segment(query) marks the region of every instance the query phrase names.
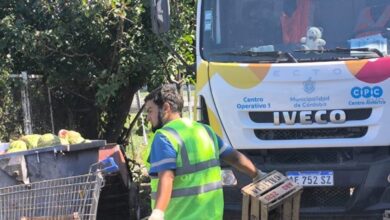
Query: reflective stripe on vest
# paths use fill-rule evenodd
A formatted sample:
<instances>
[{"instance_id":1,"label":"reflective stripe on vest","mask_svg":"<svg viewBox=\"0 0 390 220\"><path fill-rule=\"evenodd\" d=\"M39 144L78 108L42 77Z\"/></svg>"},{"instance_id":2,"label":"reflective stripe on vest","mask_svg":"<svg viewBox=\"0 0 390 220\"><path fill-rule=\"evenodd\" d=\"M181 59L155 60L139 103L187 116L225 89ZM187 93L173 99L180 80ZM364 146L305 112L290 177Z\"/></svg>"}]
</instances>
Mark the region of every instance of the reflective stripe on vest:
<instances>
[{"instance_id":1,"label":"reflective stripe on vest","mask_svg":"<svg viewBox=\"0 0 390 220\"><path fill-rule=\"evenodd\" d=\"M182 159L182 167L177 167L175 171L175 176L185 175L193 173L214 167L220 166L219 159L212 159L195 164L190 164L187 149L184 142L176 130L172 128L168 127L161 128L170 133L174 137L177 142L179 146L181 159ZM186 188L180 189L173 189L171 198L178 197L195 195L222 188L222 181L217 182L209 183L204 185ZM212 131L206 126L202 124L202 125L207 132L213 144L215 155L216 158L220 158L217 149L216 139L213 135ZM151 199L156 199L156 192L151 192ZM155 177L151 179L156 179L159 177ZM153 163L152 166L157 165Z\"/></svg>"},{"instance_id":2,"label":"reflective stripe on vest","mask_svg":"<svg viewBox=\"0 0 390 220\"><path fill-rule=\"evenodd\" d=\"M177 132L172 128L166 127L167 128L163 128L163 130L167 131L174 136L178 144L180 149L183 166L176 169L175 174L177 176L186 174L193 173L206 169L220 165L219 159L213 159L199 163L195 164L190 164L188 156L188 153L184 142ZM211 134L208 129L204 126L210 136L211 139L214 144L214 148L218 147L215 144L214 138L212 138ZM216 158L220 157L216 154ZM216 149L215 152L217 152Z\"/></svg>"},{"instance_id":3,"label":"reflective stripe on vest","mask_svg":"<svg viewBox=\"0 0 390 220\"><path fill-rule=\"evenodd\" d=\"M186 196L190 196L197 195L203 193L210 192L208 191L216 190L222 188L222 182L220 181L216 182L215 182L207 184L200 186L192 187L188 188L178 189L173 190L171 197L174 198ZM152 192L151 195L151 199L156 199L157 194L156 192Z\"/></svg>"},{"instance_id":4,"label":"reflective stripe on vest","mask_svg":"<svg viewBox=\"0 0 390 220\"><path fill-rule=\"evenodd\" d=\"M213 132L209 126L202 124L203 126L207 131L211 139L214 143L215 147L219 148L219 147L218 144L219 144L217 138L217 137L214 132ZM222 149L219 149L219 155L217 155L216 154L216 158L220 158L219 157L220 154L221 156L224 152L224 151L230 146L225 143L224 144L221 148Z\"/></svg>"}]
</instances>

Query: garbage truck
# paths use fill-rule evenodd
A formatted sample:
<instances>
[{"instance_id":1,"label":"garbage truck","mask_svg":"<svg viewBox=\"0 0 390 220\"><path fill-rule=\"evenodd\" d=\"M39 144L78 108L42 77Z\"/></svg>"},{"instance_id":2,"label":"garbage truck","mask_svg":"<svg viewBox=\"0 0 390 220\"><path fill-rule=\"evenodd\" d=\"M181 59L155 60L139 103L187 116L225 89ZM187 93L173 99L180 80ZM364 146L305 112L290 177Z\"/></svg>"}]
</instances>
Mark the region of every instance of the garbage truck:
<instances>
[{"instance_id":1,"label":"garbage truck","mask_svg":"<svg viewBox=\"0 0 390 220\"><path fill-rule=\"evenodd\" d=\"M390 102L390 63L389 50L390 28L390 1L384 0L198 0L197 5L196 46L196 98L198 105L196 110L197 120L209 124L224 141L249 156L260 169L266 171L278 170L304 187L301 202L301 216L311 216L316 219L322 216L358 216L377 217L390 208ZM235 187L225 187L225 211L240 212L241 204L240 189L251 181L233 170L239 185ZM166 0L157 0L155 10L154 32L162 33L169 28Z\"/></svg>"}]
</instances>

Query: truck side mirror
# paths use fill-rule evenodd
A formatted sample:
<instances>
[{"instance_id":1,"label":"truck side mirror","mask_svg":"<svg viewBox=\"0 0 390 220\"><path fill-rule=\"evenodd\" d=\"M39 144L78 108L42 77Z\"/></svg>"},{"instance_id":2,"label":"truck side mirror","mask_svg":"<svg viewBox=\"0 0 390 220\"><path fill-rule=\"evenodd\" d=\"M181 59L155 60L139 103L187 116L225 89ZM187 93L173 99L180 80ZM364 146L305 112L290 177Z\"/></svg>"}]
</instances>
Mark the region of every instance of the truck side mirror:
<instances>
[{"instance_id":1,"label":"truck side mirror","mask_svg":"<svg viewBox=\"0 0 390 220\"><path fill-rule=\"evenodd\" d=\"M151 6L151 15L152 29L153 33L157 34L164 33L168 31L170 27L170 13L169 0L150 0Z\"/></svg>"}]
</instances>

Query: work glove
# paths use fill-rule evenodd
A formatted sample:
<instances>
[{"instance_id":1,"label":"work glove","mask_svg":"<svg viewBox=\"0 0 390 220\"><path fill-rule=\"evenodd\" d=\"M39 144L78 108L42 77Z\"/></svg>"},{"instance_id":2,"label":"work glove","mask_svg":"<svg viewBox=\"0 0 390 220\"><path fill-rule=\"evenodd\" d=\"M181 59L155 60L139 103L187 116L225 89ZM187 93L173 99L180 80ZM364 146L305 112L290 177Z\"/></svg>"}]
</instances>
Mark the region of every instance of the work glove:
<instances>
[{"instance_id":1,"label":"work glove","mask_svg":"<svg viewBox=\"0 0 390 220\"><path fill-rule=\"evenodd\" d=\"M151 214L148 219L149 220L164 220L164 212L158 209L153 209L152 213Z\"/></svg>"},{"instance_id":2,"label":"work glove","mask_svg":"<svg viewBox=\"0 0 390 220\"><path fill-rule=\"evenodd\" d=\"M258 169L257 171L257 175L251 180L254 182L256 182L263 178L267 176L267 173L263 172L262 171Z\"/></svg>"}]
</instances>

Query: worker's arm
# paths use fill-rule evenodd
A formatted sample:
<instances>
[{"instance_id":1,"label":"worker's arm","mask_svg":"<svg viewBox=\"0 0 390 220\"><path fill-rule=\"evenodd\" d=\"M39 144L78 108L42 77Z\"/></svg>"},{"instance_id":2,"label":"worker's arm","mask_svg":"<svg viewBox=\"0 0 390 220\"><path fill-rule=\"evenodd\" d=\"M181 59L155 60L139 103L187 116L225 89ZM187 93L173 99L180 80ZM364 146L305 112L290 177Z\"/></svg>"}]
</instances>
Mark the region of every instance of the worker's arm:
<instances>
[{"instance_id":1,"label":"worker's arm","mask_svg":"<svg viewBox=\"0 0 390 220\"><path fill-rule=\"evenodd\" d=\"M169 141L164 135L160 133L156 133L153 140L148 160L150 164L149 174L155 176L157 175L159 180L156 192L156 202L154 206L149 220L164 220L164 213L168 206L172 193L174 177L175 176L174 171L176 168L176 163L177 153L174 149L172 145Z\"/></svg>"},{"instance_id":2,"label":"worker's arm","mask_svg":"<svg viewBox=\"0 0 390 220\"><path fill-rule=\"evenodd\" d=\"M174 176L174 171L170 170L164 170L166 171L159 172L158 177L159 177L159 181L157 190L157 194L155 208L164 211L168 207L169 201L170 201L173 187Z\"/></svg>"},{"instance_id":3,"label":"worker's arm","mask_svg":"<svg viewBox=\"0 0 390 220\"><path fill-rule=\"evenodd\" d=\"M251 177L252 179L256 177L258 175L258 171L254 164L252 163L250 159L245 156L245 155L234 149L232 152L222 158L223 162L224 161L235 168Z\"/></svg>"},{"instance_id":4,"label":"worker's arm","mask_svg":"<svg viewBox=\"0 0 390 220\"><path fill-rule=\"evenodd\" d=\"M172 193L174 176L174 172L171 170L165 170L158 173L159 182L158 184L156 200L155 206L148 220L164 220L164 213L170 201Z\"/></svg>"}]
</instances>

